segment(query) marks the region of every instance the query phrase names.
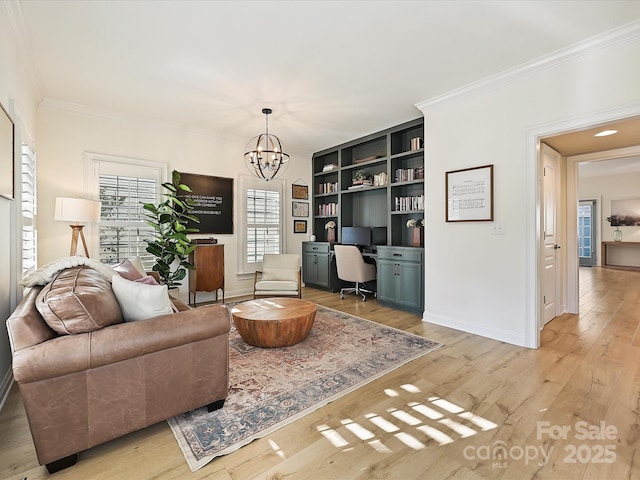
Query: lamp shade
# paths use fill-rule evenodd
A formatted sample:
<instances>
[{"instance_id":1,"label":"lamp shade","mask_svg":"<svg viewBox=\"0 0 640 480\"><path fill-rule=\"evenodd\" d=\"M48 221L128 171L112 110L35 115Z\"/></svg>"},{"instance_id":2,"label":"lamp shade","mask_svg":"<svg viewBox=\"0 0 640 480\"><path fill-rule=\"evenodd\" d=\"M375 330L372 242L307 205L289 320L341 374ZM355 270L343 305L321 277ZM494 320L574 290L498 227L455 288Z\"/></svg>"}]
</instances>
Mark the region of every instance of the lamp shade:
<instances>
[{"instance_id":1,"label":"lamp shade","mask_svg":"<svg viewBox=\"0 0 640 480\"><path fill-rule=\"evenodd\" d=\"M90 222L100 222L101 201L97 201L78 198L56 197L54 219L56 220L73 222L77 223Z\"/></svg>"}]
</instances>

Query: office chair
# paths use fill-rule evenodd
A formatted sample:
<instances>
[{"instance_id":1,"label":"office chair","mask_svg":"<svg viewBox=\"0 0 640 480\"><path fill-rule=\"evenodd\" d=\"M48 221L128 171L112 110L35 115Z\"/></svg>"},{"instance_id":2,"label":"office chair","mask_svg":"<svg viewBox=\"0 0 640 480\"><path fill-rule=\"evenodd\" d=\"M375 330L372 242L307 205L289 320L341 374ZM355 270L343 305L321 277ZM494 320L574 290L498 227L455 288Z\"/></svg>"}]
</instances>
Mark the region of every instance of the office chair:
<instances>
[{"instance_id":1,"label":"office chair","mask_svg":"<svg viewBox=\"0 0 640 480\"><path fill-rule=\"evenodd\" d=\"M365 263L362 255L357 246L351 245L335 245L334 248L338 278L342 280L355 283L354 287L342 288L340 292L341 299L344 299L344 293L355 293L362 296L364 302L366 299L366 293L372 293L376 297L376 292L367 289L362 286L365 282L376 280L376 267L372 264Z\"/></svg>"}]
</instances>

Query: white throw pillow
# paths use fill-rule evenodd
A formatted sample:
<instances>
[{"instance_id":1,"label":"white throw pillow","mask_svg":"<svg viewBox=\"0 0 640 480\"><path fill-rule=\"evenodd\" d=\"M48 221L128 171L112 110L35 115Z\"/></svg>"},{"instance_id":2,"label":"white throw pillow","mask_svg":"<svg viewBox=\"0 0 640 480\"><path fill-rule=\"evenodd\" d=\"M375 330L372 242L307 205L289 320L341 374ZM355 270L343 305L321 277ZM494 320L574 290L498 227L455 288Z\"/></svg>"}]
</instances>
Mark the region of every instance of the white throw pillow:
<instances>
[{"instance_id":1,"label":"white throw pillow","mask_svg":"<svg viewBox=\"0 0 640 480\"><path fill-rule=\"evenodd\" d=\"M124 320L128 322L145 319L162 315L173 313L172 303L171 303L166 285L149 285L128 280L117 275L113 275L112 280L112 285L113 291L122 311Z\"/></svg>"}]
</instances>

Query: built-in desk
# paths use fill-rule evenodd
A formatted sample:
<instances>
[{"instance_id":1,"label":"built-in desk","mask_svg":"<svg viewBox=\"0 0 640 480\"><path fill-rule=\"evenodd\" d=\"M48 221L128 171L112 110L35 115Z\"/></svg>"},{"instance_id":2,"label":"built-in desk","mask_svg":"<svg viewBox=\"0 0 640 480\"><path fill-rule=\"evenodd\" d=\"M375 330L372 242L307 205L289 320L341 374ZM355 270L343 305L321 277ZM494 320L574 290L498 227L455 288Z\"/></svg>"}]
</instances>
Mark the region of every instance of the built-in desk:
<instances>
[{"instance_id":1,"label":"built-in desk","mask_svg":"<svg viewBox=\"0 0 640 480\"><path fill-rule=\"evenodd\" d=\"M601 263L602 267L632 270L640 270L640 242L612 242L608 241L601 244Z\"/></svg>"},{"instance_id":2,"label":"built-in desk","mask_svg":"<svg viewBox=\"0 0 640 480\"><path fill-rule=\"evenodd\" d=\"M363 251L362 255L365 261L375 262L377 266L377 298L379 302L388 306L421 314L424 306L424 249L416 247L388 246L378 245L376 251ZM333 249L333 245L327 242L303 242L303 277L305 284L338 292L343 286L349 286L337 277L337 271Z\"/></svg>"}]
</instances>

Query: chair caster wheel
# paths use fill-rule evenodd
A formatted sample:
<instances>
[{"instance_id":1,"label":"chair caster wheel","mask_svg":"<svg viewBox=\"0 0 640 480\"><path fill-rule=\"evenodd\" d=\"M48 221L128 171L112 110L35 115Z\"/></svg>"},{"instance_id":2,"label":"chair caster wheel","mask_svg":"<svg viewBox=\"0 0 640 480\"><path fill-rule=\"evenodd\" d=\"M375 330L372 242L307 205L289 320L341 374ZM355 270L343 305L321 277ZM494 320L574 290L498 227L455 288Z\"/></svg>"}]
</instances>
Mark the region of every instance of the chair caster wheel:
<instances>
[{"instance_id":1,"label":"chair caster wheel","mask_svg":"<svg viewBox=\"0 0 640 480\"><path fill-rule=\"evenodd\" d=\"M344 294L341 293L340 296L341 299L344 299Z\"/></svg>"}]
</instances>

